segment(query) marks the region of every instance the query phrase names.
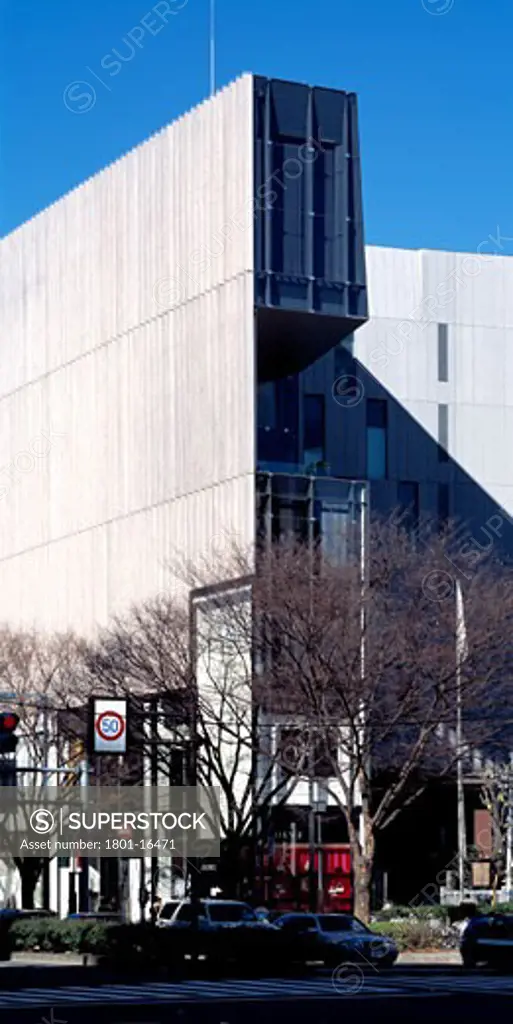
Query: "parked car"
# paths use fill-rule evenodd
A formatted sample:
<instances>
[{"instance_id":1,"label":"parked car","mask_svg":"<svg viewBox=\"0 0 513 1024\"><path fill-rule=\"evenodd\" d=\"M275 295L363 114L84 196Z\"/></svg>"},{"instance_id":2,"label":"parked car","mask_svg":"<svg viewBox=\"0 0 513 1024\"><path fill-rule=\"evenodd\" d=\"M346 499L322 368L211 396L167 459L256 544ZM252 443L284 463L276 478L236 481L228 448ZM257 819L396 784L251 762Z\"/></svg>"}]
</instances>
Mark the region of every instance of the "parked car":
<instances>
[{"instance_id":1,"label":"parked car","mask_svg":"<svg viewBox=\"0 0 513 1024\"><path fill-rule=\"evenodd\" d=\"M222 929L238 927L272 928L268 921L259 919L255 912L247 903L233 900L203 899L199 901L200 912L198 922L199 930L216 931ZM170 927L180 929L190 929L194 920L194 909L189 898L181 901L172 901L163 904L156 922L159 927Z\"/></svg>"},{"instance_id":2,"label":"parked car","mask_svg":"<svg viewBox=\"0 0 513 1024\"><path fill-rule=\"evenodd\" d=\"M176 899L164 902L157 915L156 924L160 927L167 927L169 924L175 913L182 903L182 900Z\"/></svg>"},{"instance_id":3,"label":"parked car","mask_svg":"<svg viewBox=\"0 0 513 1024\"><path fill-rule=\"evenodd\" d=\"M398 949L393 940L373 931L353 915L332 913L325 914L288 913L276 919L274 923L285 936L290 958L297 961L321 961L330 966L337 965L345 961L356 962L363 966L370 965L382 967L391 967L397 959Z\"/></svg>"},{"instance_id":4,"label":"parked car","mask_svg":"<svg viewBox=\"0 0 513 1024\"><path fill-rule=\"evenodd\" d=\"M513 914L492 913L484 915L477 915L468 922L461 939L460 948L463 964L466 968L489 967L509 968L513 967Z\"/></svg>"},{"instance_id":5,"label":"parked car","mask_svg":"<svg viewBox=\"0 0 513 1024\"><path fill-rule=\"evenodd\" d=\"M156 924L167 931L169 954L174 961L198 959L205 962L207 969L222 972L234 969L239 969L266 976L287 961L285 956L281 956L284 948L280 931L266 920L259 920L258 916L247 903L241 901L209 898L199 900L198 928L193 928L195 909L189 900L181 900L176 908L163 905Z\"/></svg>"}]
</instances>

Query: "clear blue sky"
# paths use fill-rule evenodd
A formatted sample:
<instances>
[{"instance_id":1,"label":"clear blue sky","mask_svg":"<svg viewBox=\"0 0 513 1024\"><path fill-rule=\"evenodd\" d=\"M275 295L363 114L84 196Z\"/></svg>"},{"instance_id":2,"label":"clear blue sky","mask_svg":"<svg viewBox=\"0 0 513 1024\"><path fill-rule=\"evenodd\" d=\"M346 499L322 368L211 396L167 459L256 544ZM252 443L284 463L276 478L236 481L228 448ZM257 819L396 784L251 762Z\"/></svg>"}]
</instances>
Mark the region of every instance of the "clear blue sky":
<instances>
[{"instance_id":1,"label":"clear blue sky","mask_svg":"<svg viewBox=\"0 0 513 1024\"><path fill-rule=\"evenodd\" d=\"M499 226L504 235L513 236L513 76L511 72L513 0L217 0L217 83L221 86L245 71L357 91L359 95L366 234L367 242L400 246L472 250ZM165 22L156 21L147 0L0 0L1 21L0 66L0 234L5 234L205 97L208 92L208 0L170 0L171 8L183 7ZM158 34L146 32L132 58L126 36L144 17ZM115 75L115 47L126 60ZM65 88L80 79L88 84L71 88L63 100ZM96 91L96 103L80 113L92 100L91 85Z\"/></svg>"}]
</instances>

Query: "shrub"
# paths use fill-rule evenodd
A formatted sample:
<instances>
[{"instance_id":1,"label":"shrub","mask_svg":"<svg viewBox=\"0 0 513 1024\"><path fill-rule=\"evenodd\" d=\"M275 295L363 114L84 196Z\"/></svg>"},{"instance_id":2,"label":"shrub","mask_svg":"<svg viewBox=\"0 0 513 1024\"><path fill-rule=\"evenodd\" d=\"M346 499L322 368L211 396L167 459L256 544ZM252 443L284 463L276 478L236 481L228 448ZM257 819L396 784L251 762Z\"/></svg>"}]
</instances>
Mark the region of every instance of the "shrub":
<instances>
[{"instance_id":1,"label":"shrub","mask_svg":"<svg viewBox=\"0 0 513 1024\"><path fill-rule=\"evenodd\" d=\"M400 950L424 950L436 948L457 948L459 941L458 932L454 932L448 927L443 927L440 922L432 923L425 920L411 918L394 922L380 922L373 925L373 930L394 939Z\"/></svg>"},{"instance_id":2,"label":"shrub","mask_svg":"<svg viewBox=\"0 0 513 1024\"><path fill-rule=\"evenodd\" d=\"M425 920L436 919L444 923L448 921L448 908L439 904L428 904L415 906L407 905L390 906L377 911L373 916L374 921L393 921L399 919Z\"/></svg>"},{"instance_id":3,"label":"shrub","mask_svg":"<svg viewBox=\"0 0 513 1024\"><path fill-rule=\"evenodd\" d=\"M200 932L172 929L160 929L149 923L126 924L46 918L12 922L9 934L11 949L28 951L88 953L97 956L102 965L122 971L133 970L170 969L184 963L184 954L205 954L211 965L223 965L234 962L269 968L280 961L282 934L262 929L228 929L219 933Z\"/></svg>"},{"instance_id":4,"label":"shrub","mask_svg":"<svg viewBox=\"0 0 513 1024\"><path fill-rule=\"evenodd\" d=\"M9 930L11 949L19 951L65 952L82 953L99 953L107 949L109 944L109 933L117 925L93 921L61 920L54 918L33 918L33 919L13 921Z\"/></svg>"}]
</instances>

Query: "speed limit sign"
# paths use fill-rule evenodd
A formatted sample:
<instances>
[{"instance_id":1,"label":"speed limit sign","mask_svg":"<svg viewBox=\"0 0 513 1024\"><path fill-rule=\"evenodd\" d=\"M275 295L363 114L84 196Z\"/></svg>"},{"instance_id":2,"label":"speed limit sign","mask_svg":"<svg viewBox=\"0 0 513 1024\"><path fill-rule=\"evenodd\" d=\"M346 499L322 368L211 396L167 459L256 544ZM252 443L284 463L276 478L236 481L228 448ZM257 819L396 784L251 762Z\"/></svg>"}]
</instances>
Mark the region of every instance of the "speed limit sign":
<instances>
[{"instance_id":1,"label":"speed limit sign","mask_svg":"<svg viewBox=\"0 0 513 1024\"><path fill-rule=\"evenodd\" d=\"M93 698L93 752L104 754L125 754L127 749L127 700L112 700L108 698Z\"/></svg>"}]
</instances>

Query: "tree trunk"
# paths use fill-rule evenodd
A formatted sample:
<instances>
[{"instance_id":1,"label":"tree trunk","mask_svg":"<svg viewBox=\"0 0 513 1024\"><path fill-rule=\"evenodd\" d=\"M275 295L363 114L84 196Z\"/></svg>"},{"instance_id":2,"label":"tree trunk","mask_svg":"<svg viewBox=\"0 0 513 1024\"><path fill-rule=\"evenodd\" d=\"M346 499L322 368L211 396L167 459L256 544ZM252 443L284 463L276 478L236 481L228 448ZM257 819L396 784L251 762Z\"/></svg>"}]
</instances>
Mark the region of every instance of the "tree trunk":
<instances>
[{"instance_id":1,"label":"tree trunk","mask_svg":"<svg viewBox=\"0 0 513 1024\"><path fill-rule=\"evenodd\" d=\"M365 923L369 923L371 908L371 886L375 847L374 837L368 816L364 815L364 846L363 850L358 829L351 824L349 830L354 890L354 914Z\"/></svg>"},{"instance_id":2,"label":"tree trunk","mask_svg":"<svg viewBox=\"0 0 513 1024\"><path fill-rule=\"evenodd\" d=\"M21 893L22 909L34 910L34 897L35 889L43 867L43 862L36 858L15 858L15 863L20 875L21 885Z\"/></svg>"},{"instance_id":3,"label":"tree trunk","mask_svg":"<svg viewBox=\"0 0 513 1024\"><path fill-rule=\"evenodd\" d=\"M220 874L222 893L223 898L240 899L241 875L241 841L239 836L229 836L224 842L221 847L220 868Z\"/></svg>"}]
</instances>

